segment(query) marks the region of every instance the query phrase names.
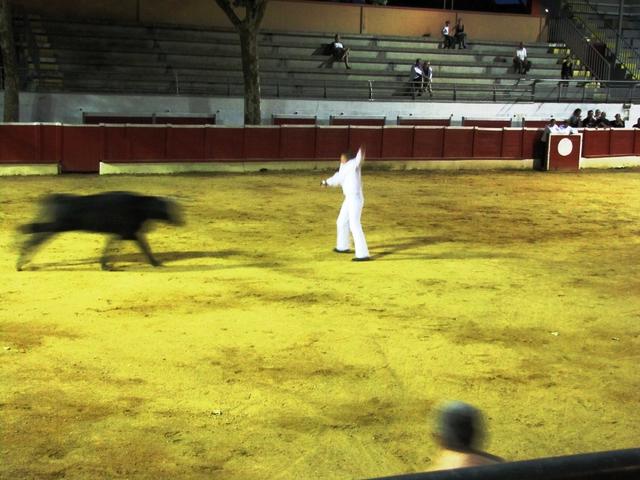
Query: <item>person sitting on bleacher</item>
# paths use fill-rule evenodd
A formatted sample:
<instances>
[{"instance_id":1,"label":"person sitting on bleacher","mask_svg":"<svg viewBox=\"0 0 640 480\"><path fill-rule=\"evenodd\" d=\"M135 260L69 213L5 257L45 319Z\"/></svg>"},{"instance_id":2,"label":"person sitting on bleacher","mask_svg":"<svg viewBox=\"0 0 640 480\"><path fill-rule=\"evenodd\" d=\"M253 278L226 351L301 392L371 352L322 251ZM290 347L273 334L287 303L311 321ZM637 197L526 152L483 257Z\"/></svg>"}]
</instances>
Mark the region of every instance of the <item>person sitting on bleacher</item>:
<instances>
[{"instance_id":1,"label":"person sitting on bleacher","mask_svg":"<svg viewBox=\"0 0 640 480\"><path fill-rule=\"evenodd\" d=\"M332 55L336 61L343 61L347 69L351 69L351 66L349 64L349 60L350 48L346 47L341 40L339 34L336 34L334 41L332 44Z\"/></svg>"},{"instance_id":2,"label":"person sitting on bleacher","mask_svg":"<svg viewBox=\"0 0 640 480\"><path fill-rule=\"evenodd\" d=\"M531 66L531 62L527 59L527 51L522 41L519 46L516 50L515 55L513 59L514 71L522 75L526 74L530 70Z\"/></svg>"},{"instance_id":3,"label":"person sitting on bleacher","mask_svg":"<svg viewBox=\"0 0 640 480\"><path fill-rule=\"evenodd\" d=\"M443 48L449 49L450 48L454 48L454 38L455 37L451 36L451 31L450 22L447 20L444 25L441 32L443 36Z\"/></svg>"},{"instance_id":4,"label":"person sitting on bleacher","mask_svg":"<svg viewBox=\"0 0 640 480\"><path fill-rule=\"evenodd\" d=\"M633 128L639 128L640 130L640 119L639 117L636 124L631 127Z\"/></svg>"},{"instance_id":5,"label":"person sitting on bleacher","mask_svg":"<svg viewBox=\"0 0 640 480\"><path fill-rule=\"evenodd\" d=\"M454 401L446 404L441 408L437 420L435 436L441 450L431 470L443 470L486 465L502 462L502 459L479 449L484 433L482 414L478 409L464 402Z\"/></svg>"}]
</instances>

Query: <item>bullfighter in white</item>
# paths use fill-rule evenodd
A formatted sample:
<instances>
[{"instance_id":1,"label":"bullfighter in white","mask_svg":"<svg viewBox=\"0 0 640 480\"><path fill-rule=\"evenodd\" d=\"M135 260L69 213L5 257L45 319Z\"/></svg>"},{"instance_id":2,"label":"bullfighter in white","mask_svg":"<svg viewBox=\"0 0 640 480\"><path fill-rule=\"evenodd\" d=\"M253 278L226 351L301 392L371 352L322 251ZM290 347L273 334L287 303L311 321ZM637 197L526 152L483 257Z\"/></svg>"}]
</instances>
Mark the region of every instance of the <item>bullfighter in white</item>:
<instances>
[{"instance_id":1,"label":"bullfighter in white","mask_svg":"<svg viewBox=\"0 0 640 480\"><path fill-rule=\"evenodd\" d=\"M365 157L365 149L362 145L353 159L350 154L342 154L340 158L340 166L338 171L331 177L321 182L322 186L336 187L341 185L344 196L344 201L337 219L337 243L334 251L338 253L349 253L349 231L353 237L355 248L355 256L352 261L367 261L371 259L361 224L361 216L364 203L361 174L361 167Z\"/></svg>"}]
</instances>

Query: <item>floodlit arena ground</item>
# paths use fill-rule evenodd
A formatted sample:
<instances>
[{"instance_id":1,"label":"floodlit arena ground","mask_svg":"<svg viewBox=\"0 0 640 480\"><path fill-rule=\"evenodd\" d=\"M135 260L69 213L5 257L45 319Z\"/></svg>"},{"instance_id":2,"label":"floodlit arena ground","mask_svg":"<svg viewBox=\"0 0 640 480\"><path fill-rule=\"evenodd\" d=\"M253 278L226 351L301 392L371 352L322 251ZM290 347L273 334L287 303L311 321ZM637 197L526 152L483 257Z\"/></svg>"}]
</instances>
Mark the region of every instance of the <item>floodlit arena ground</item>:
<instances>
[{"instance_id":1,"label":"floodlit arena ground","mask_svg":"<svg viewBox=\"0 0 640 480\"><path fill-rule=\"evenodd\" d=\"M640 328L640 170L556 174L529 172L386 172L365 170L363 224L374 262L354 263L349 255L333 254L336 218L343 197L338 189L322 189L318 183L330 172L268 173L236 175L0 177L0 424L0 479L34 478L353 479L427 470L437 451L431 432L435 405L450 398L469 401L485 412L490 433L486 450L512 460L637 446ZM184 227L158 225L147 237L163 268L149 267L134 244L124 243L115 258L116 272L101 272L97 261L106 237L87 233L63 233L39 250L24 272L16 272L18 225L35 217L38 197L49 192L91 193L110 190L127 190L174 197L184 206Z\"/></svg>"}]
</instances>

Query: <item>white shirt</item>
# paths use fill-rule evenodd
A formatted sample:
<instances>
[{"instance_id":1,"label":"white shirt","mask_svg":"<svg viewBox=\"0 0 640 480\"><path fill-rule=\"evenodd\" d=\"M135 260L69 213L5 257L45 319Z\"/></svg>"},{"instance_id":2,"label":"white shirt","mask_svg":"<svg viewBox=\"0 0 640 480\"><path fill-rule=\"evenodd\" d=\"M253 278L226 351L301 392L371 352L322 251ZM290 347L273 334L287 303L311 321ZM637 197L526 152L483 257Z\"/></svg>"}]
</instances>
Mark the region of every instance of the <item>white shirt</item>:
<instances>
[{"instance_id":1,"label":"white shirt","mask_svg":"<svg viewBox=\"0 0 640 480\"><path fill-rule=\"evenodd\" d=\"M549 134L554 133L559 133L560 131L560 126L557 124L552 125L548 124L549 125L546 125L542 136L541 139L542 142L547 142Z\"/></svg>"},{"instance_id":2,"label":"white shirt","mask_svg":"<svg viewBox=\"0 0 640 480\"><path fill-rule=\"evenodd\" d=\"M450 33L450 27L447 25L445 25L442 30L442 34L446 36L448 36Z\"/></svg>"},{"instance_id":3,"label":"white shirt","mask_svg":"<svg viewBox=\"0 0 640 480\"><path fill-rule=\"evenodd\" d=\"M361 174L361 168L362 154L360 148L355 157L340 165L339 170L331 177L326 180L326 184L329 186L341 186L345 197L349 197L353 196L363 198Z\"/></svg>"},{"instance_id":4,"label":"white shirt","mask_svg":"<svg viewBox=\"0 0 640 480\"><path fill-rule=\"evenodd\" d=\"M522 61L526 60L527 56L527 51L525 47L521 47L523 48L518 48L516 51L516 57L520 59Z\"/></svg>"},{"instance_id":5,"label":"white shirt","mask_svg":"<svg viewBox=\"0 0 640 480\"><path fill-rule=\"evenodd\" d=\"M416 65L414 64L411 69L412 77L414 80L422 78L423 75L423 71L420 65Z\"/></svg>"},{"instance_id":6,"label":"white shirt","mask_svg":"<svg viewBox=\"0 0 640 480\"><path fill-rule=\"evenodd\" d=\"M342 42L333 42L333 45L335 49L344 49L344 46Z\"/></svg>"}]
</instances>

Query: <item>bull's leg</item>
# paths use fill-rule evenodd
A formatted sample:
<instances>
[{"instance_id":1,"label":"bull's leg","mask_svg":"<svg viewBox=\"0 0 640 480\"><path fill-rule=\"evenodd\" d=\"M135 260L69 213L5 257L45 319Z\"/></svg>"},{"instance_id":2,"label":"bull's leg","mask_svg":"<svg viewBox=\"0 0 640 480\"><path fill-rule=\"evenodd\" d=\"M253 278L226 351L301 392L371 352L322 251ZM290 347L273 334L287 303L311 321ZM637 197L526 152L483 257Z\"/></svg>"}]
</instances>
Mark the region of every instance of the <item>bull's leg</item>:
<instances>
[{"instance_id":1,"label":"bull's leg","mask_svg":"<svg viewBox=\"0 0 640 480\"><path fill-rule=\"evenodd\" d=\"M54 235L54 232L38 232L40 233L31 234L27 240L23 244L21 249L19 258L16 265L16 270L21 271L23 267L33 255L37 247Z\"/></svg>"},{"instance_id":2,"label":"bull's leg","mask_svg":"<svg viewBox=\"0 0 640 480\"><path fill-rule=\"evenodd\" d=\"M138 233L135 236L135 240L139 247L148 259L149 263L155 267L160 266L161 262L156 259L153 255L149 246L145 238L142 234Z\"/></svg>"},{"instance_id":3,"label":"bull's leg","mask_svg":"<svg viewBox=\"0 0 640 480\"><path fill-rule=\"evenodd\" d=\"M112 270L113 268L109 261L110 255L117 240L117 236L109 236L105 245L100 261L101 266L102 270Z\"/></svg>"}]
</instances>

